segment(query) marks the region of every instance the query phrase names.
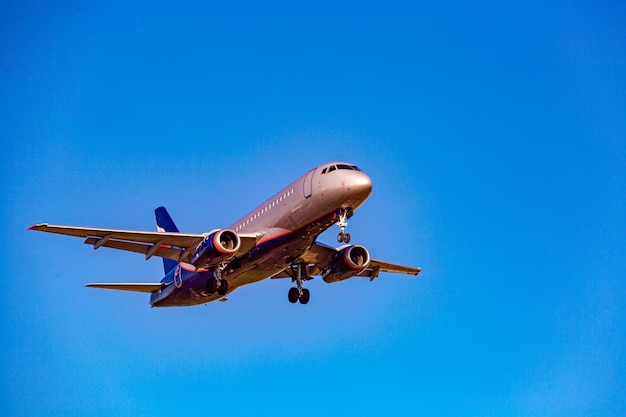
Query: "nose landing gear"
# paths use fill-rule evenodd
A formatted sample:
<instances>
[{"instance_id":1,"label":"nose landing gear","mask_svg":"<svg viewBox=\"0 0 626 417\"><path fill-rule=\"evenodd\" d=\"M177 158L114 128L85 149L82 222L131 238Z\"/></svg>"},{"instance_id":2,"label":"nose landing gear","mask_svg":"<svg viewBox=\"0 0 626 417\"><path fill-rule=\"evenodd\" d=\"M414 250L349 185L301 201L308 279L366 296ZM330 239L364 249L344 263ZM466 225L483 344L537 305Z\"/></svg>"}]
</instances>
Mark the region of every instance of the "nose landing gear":
<instances>
[{"instance_id":1,"label":"nose landing gear","mask_svg":"<svg viewBox=\"0 0 626 417\"><path fill-rule=\"evenodd\" d=\"M349 233L345 233L345 229L348 225L347 218L351 217L353 211L349 209L340 209L338 215L340 220L336 223L340 228L340 232L337 237L338 242L350 243L351 236Z\"/></svg>"}]
</instances>

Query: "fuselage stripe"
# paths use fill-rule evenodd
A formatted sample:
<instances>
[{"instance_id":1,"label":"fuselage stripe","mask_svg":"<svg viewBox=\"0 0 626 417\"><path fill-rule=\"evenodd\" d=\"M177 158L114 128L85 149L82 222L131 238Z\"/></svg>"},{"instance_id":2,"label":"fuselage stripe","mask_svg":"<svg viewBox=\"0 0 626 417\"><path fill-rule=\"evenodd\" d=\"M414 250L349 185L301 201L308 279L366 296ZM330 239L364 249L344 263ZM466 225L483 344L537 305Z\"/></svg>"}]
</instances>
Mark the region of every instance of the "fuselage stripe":
<instances>
[{"instance_id":1,"label":"fuselage stripe","mask_svg":"<svg viewBox=\"0 0 626 417\"><path fill-rule=\"evenodd\" d=\"M255 246L257 246L257 247L265 243L276 239L293 233L292 231L288 231L286 232L272 236L269 237L258 242Z\"/></svg>"}]
</instances>

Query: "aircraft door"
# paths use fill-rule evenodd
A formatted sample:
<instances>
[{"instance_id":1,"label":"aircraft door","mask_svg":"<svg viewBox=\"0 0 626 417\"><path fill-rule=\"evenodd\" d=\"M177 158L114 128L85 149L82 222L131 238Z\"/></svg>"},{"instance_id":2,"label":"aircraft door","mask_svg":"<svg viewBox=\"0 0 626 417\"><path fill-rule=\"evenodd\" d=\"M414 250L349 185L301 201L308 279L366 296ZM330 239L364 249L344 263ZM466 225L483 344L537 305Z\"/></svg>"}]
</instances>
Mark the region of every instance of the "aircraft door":
<instances>
[{"instance_id":1,"label":"aircraft door","mask_svg":"<svg viewBox=\"0 0 626 417\"><path fill-rule=\"evenodd\" d=\"M313 176L316 170L315 168L314 168L306 174L304 181L304 196L305 198L309 198L312 194L313 190Z\"/></svg>"}]
</instances>

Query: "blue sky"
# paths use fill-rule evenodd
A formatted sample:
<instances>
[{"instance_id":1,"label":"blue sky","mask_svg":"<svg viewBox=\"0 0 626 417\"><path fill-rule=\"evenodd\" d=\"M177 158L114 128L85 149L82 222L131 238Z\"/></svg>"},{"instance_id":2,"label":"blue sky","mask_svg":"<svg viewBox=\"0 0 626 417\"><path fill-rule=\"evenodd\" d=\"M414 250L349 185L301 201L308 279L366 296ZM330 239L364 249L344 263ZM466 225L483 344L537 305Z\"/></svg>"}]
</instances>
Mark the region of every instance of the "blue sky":
<instances>
[{"instance_id":1,"label":"blue sky","mask_svg":"<svg viewBox=\"0 0 626 417\"><path fill-rule=\"evenodd\" d=\"M13 416L224 415L304 415L621 416L626 414L625 206L626 198L626 8L617 2L427 3L322 2L294 4L102 2L4 2L0 16L0 106L3 238L0 243L3 273L0 414ZM267 281L234 292L228 302L181 309L150 309L144 295L84 289L85 282L160 280L160 260L104 249L95 252L77 239L25 231L35 222L154 230L153 208L165 204L182 231L199 232L225 227L310 168L332 160L346 160L357 164L374 179L373 194L348 223L354 242L367 246L374 258L423 267L419 278L385 275L372 282L356 279L329 285L318 278L310 282L311 302L306 306L287 303L288 281ZM331 228L319 241L333 244L337 230Z\"/></svg>"}]
</instances>

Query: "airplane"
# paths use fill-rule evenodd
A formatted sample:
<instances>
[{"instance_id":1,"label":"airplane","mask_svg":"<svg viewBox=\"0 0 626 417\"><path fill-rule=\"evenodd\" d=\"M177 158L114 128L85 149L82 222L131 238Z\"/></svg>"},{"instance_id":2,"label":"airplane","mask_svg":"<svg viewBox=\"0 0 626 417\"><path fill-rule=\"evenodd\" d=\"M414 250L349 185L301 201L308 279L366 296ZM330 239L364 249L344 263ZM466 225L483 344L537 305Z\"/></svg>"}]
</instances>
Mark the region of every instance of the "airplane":
<instances>
[{"instance_id":1,"label":"airplane","mask_svg":"<svg viewBox=\"0 0 626 417\"><path fill-rule=\"evenodd\" d=\"M372 281L382 272L403 273L417 276L422 268L404 266L372 259L368 250L362 245L349 244L352 235L346 233L347 221L372 192L372 182L369 176L355 165L347 162L330 162L310 170L229 227L200 234L181 233L164 207L155 208L157 231L140 231L53 225L45 223L33 225L28 229L85 238L84 244L93 245L94 250L105 247L144 254L146 261L154 256L163 258L164 276L159 283L89 283L86 287L150 293L150 306L156 307L189 306L227 300L227 296L240 287L267 279L290 278L295 285L288 290L288 302L308 304L311 292L304 286L305 282L319 275L327 283L339 282L353 277L367 277ZM317 242L318 235L335 224L339 226L338 241L341 245L336 248Z\"/></svg>"}]
</instances>

